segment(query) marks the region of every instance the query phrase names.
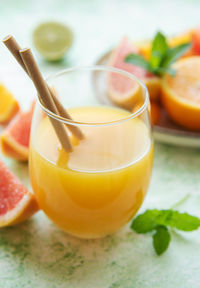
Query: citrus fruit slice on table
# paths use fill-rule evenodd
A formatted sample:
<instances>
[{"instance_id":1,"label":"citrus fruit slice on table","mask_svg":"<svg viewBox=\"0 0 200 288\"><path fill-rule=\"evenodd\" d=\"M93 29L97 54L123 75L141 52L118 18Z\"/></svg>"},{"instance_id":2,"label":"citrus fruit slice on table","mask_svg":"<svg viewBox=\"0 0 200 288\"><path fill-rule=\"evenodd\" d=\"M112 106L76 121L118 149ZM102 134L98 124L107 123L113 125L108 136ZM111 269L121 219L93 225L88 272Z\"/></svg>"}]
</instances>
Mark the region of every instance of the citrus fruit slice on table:
<instances>
[{"instance_id":1,"label":"citrus fruit slice on table","mask_svg":"<svg viewBox=\"0 0 200 288\"><path fill-rule=\"evenodd\" d=\"M200 57L198 56L191 57L185 58L175 63L173 67L176 71L175 76L165 75L162 80L162 102L164 107L173 121L178 124L188 129L197 131L200 130Z\"/></svg>"},{"instance_id":2,"label":"citrus fruit slice on table","mask_svg":"<svg viewBox=\"0 0 200 288\"><path fill-rule=\"evenodd\" d=\"M0 143L2 152L5 156L13 158L17 160L26 161L28 160L29 148L29 142L31 125L34 107L34 103L29 111L27 112L20 112L9 124L0 137Z\"/></svg>"},{"instance_id":3,"label":"citrus fruit slice on table","mask_svg":"<svg viewBox=\"0 0 200 288\"><path fill-rule=\"evenodd\" d=\"M27 189L13 173L6 167L4 163L0 159L0 227L12 226L26 220L39 210L39 208L35 198L33 194L27 190Z\"/></svg>"},{"instance_id":4,"label":"citrus fruit slice on table","mask_svg":"<svg viewBox=\"0 0 200 288\"><path fill-rule=\"evenodd\" d=\"M160 79L157 77L151 74L141 67L130 64L124 62L127 55L131 53L138 53L138 50L128 38L124 37L119 45L112 53L110 57L109 65L115 68L121 69L134 75L141 80L142 80L147 87L151 99L156 99L160 91ZM108 80L108 94L112 101L118 105L124 107L128 109L132 109L137 100L138 97L141 92L140 88L136 81L124 76L117 73L109 73Z\"/></svg>"},{"instance_id":5,"label":"citrus fruit slice on table","mask_svg":"<svg viewBox=\"0 0 200 288\"><path fill-rule=\"evenodd\" d=\"M4 85L0 84L0 124L7 124L16 114L19 110L19 105L17 101L12 94Z\"/></svg>"},{"instance_id":6,"label":"citrus fruit slice on table","mask_svg":"<svg viewBox=\"0 0 200 288\"><path fill-rule=\"evenodd\" d=\"M41 54L43 57L50 61L55 61L60 60L71 46L72 44L73 38L73 34L70 28L69 28L65 25L61 23L55 22L45 22L36 27L33 34L33 41L36 48Z\"/></svg>"}]
</instances>

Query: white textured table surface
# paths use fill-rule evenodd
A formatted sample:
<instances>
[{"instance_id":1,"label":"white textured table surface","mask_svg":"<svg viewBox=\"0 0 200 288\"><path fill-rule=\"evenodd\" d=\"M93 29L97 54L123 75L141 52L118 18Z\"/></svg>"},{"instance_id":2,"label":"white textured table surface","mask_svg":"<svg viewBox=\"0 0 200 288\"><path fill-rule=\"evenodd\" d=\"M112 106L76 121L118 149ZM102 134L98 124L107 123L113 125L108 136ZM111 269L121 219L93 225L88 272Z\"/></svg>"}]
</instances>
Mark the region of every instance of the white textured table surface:
<instances>
[{"instance_id":1,"label":"white textured table surface","mask_svg":"<svg viewBox=\"0 0 200 288\"><path fill-rule=\"evenodd\" d=\"M41 211L31 220L14 228L8 228L0 230L0 288L44 287L95 288L168 288L172 287L189 288L200 288L200 231L189 233L173 233L170 248L162 257L156 256L153 250L151 237L147 235L136 235L127 227L115 235L101 240L84 241L68 236L53 225ZM69 66L82 64L86 65L93 64L100 55L115 45L124 34L136 39L152 37L153 33L158 29L171 34L200 24L199 16L200 6L200 1L158 1L104 0L42 1L8 0L0 2L0 38L11 32L25 47L31 44L31 33L33 28L39 21L51 19L62 20L71 26L75 34L75 40L73 48L62 63L50 64L44 62L37 54L40 67L46 75ZM167 208L190 192L192 197L179 209L200 216L200 150L193 150L160 145L155 146L155 162L152 181L149 192L141 211L147 207L152 208ZM24 107L27 107L34 93L31 85L4 47L0 44L0 78L16 95ZM25 184L29 185L27 166L10 160L5 160L10 168L23 180Z\"/></svg>"}]
</instances>

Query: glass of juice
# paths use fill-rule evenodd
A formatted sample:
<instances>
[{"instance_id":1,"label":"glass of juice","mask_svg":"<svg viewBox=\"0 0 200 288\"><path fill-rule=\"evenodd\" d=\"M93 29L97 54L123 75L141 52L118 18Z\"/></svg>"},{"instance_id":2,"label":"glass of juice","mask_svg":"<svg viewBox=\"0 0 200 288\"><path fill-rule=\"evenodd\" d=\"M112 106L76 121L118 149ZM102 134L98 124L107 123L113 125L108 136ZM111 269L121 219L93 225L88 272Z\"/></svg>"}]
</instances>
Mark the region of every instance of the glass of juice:
<instances>
[{"instance_id":1,"label":"glass of juice","mask_svg":"<svg viewBox=\"0 0 200 288\"><path fill-rule=\"evenodd\" d=\"M32 186L40 207L53 222L66 232L81 238L97 238L113 233L130 221L142 204L148 188L151 176L153 157L153 147L149 111L149 100L147 90L143 83L131 74L117 69L101 66L92 67L81 67L68 69L49 77L47 81L56 94L60 101L70 114L73 120L60 117L45 108L39 100L36 105L32 124L30 150L30 173ZM73 151L68 153L62 148L50 121L51 117L66 124L66 129L73 147ZM131 98L131 104L126 109L112 103L110 93L113 93L114 97L127 97L125 89L131 90L133 94ZM68 130L69 125L80 127L85 139L79 140ZM113 80L115 84L116 91L110 88ZM124 92L117 95L117 91ZM98 74L98 80L94 77ZM122 100L120 106L124 105Z\"/></svg>"}]
</instances>

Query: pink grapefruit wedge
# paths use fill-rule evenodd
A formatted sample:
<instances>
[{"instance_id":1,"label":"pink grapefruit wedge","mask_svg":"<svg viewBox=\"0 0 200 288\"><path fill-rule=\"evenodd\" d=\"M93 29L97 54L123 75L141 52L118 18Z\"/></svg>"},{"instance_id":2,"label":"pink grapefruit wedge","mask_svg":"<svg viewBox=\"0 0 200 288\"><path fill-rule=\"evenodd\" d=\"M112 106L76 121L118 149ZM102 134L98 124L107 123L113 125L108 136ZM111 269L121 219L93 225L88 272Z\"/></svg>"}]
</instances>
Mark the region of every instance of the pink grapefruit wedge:
<instances>
[{"instance_id":1,"label":"pink grapefruit wedge","mask_svg":"<svg viewBox=\"0 0 200 288\"><path fill-rule=\"evenodd\" d=\"M29 146L29 142L31 125L34 107L34 103L29 111L27 112L20 112L9 124L0 137L0 143L2 152L5 156L10 157L17 160L26 161L28 160Z\"/></svg>"},{"instance_id":2,"label":"pink grapefruit wedge","mask_svg":"<svg viewBox=\"0 0 200 288\"><path fill-rule=\"evenodd\" d=\"M147 87L150 95L150 98L155 100L158 96L160 92L160 79L157 77L151 74L143 68L135 65L124 62L127 55L131 53L139 53L139 51L127 37L124 37L118 47L112 52L109 63L112 67L120 69L130 73L134 75L141 80L142 80ZM109 73L108 78L108 94L112 101L118 105L124 107L128 109L132 109L135 103L137 102L138 98L141 94L140 86L134 81L129 78L119 74L115 73Z\"/></svg>"},{"instance_id":3,"label":"pink grapefruit wedge","mask_svg":"<svg viewBox=\"0 0 200 288\"><path fill-rule=\"evenodd\" d=\"M0 227L12 226L26 220L39 210L39 208L35 198L33 194L27 190L27 189L13 173L6 167L4 163L0 159Z\"/></svg>"}]
</instances>

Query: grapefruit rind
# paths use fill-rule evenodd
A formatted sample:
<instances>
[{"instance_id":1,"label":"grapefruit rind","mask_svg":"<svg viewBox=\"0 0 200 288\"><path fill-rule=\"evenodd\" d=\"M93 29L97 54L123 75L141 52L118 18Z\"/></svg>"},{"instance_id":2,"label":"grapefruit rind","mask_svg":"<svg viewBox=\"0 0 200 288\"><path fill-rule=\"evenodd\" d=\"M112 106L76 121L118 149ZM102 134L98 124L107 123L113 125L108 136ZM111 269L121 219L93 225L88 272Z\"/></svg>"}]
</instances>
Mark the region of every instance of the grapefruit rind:
<instances>
[{"instance_id":1,"label":"grapefruit rind","mask_svg":"<svg viewBox=\"0 0 200 288\"><path fill-rule=\"evenodd\" d=\"M1 160L0 162L0 227L5 227L17 224L27 219L40 209L38 205L35 197L23 184L10 170Z\"/></svg>"},{"instance_id":2,"label":"grapefruit rind","mask_svg":"<svg viewBox=\"0 0 200 288\"><path fill-rule=\"evenodd\" d=\"M9 124L7 128L5 129L0 137L0 144L3 155L14 159L22 161L26 161L28 160L29 152L29 144L30 130L35 103L34 101L31 107L31 109L27 112L22 112L17 115Z\"/></svg>"},{"instance_id":3,"label":"grapefruit rind","mask_svg":"<svg viewBox=\"0 0 200 288\"><path fill-rule=\"evenodd\" d=\"M0 216L0 226L1 228L4 227L12 226L20 223L28 219L39 210L39 207L34 195L30 192L28 192L28 193L24 195L22 199L17 203L17 206L5 214Z\"/></svg>"},{"instance_id":4,"label":"grapefruit rind","mask_svg":"<svg viewBox=\"0 0 200 288\"><path fill-rule=\"evenodd\" d=\"M133 107L134 105L138 100L141 96L142 90L141 92L141 87L138 85L132 89L127 93L125 94L124 92L123 96L117 91L112 88L111 89L111 85L109 85L109 78L108 80L108 84L109 88L107 92L108 94L108 95L112 101L113 102L119 106L129 109Z\"/></svg>"},{"instance_id":5,"label":"grapefruit rind","mask_svg":"<svg viewBox=\"0 0 200 288\"><path fill-rule=\"evenodd\" d=\"M23 146L16 141L15 140L9 133L10 132L4 131L0 138L0 144L2 153L4 156L13 158L17 160L23 161L27 161L28 160L29 150L27 147Z\"/></svg>"}]
</instances>

